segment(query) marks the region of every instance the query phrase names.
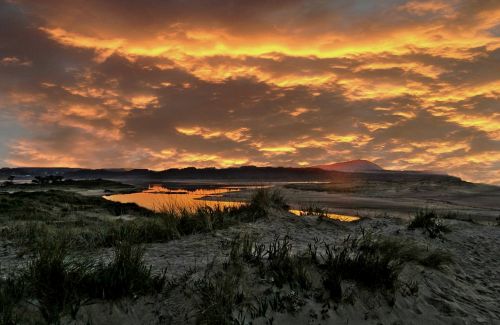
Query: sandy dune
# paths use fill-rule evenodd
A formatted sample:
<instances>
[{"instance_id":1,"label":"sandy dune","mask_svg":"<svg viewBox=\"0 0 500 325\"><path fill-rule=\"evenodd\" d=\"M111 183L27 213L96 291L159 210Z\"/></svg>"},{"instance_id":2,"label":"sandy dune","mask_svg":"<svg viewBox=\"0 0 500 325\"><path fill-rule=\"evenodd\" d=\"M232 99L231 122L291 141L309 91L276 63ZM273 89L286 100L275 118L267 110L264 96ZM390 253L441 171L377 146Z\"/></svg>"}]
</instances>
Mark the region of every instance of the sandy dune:
<instances>
[{"instance_id":1,"label":"sandy dune","mask_svg":"<svg viewBox=\"0 0 500 325\"><path fill-rule=\"evenodd\" d=\"M345 223L309 216L299 217L285 211L271 210L268 218L207 234L192 235L165 243L146 245L145 261L156 272L160 272L166 268L168 276L173 279L187 275L183 281L188 284L202 277L208 265L214 261L224 261L228 255L228 248L221 244L242 233L254 234L262 243L268 243L278 236L289 236L295 252L303 252L309 244L317 240L338 245L348 236L356 236L367 231L379 235L396 238L408 243L413 242L427 250L440 249L450 253L454 262L439 270L429 268L413 263L407 264L400 275L400 283L417 283L418 291L410 294L401 289L397 291L392 302L379 293L361 290L356 292L352 303L342 303L321 315L324 319L312 316L321 314L322 306L312 299L306 299L306 304L294 314L273 312L266 316L279 324L500 324L500 228L494 220L499 214L500 208L495 200L497 192L489 188L491 196L474 196L474 192L459 191L451 192L446 199L435 197L432 201L427 193L395 193L376 196L370 193L333 193L325 191L307 191L282 187L282 192L293 206L299 207L313 204L335 212L359 215L365 217L358 222ZM113 302L90 302L81 308L76 321L65 319L66 324L174 324L196 323L192 300L184 294L175 291L156 297L149 297ZM452 229L443 239L431 239L420 231L407 231L408 219L418 207L434 208L439 211L454 211L466 219L473 216L472 221L446 219L442 221ZM27 257L19 257L19 249L9 242L3 242L0 252L0 272L5 273L25 265ZM242 200L248 198L250 190L226 194L223 200ZM92 254L105 259L111 258L111 249L102 249ZM253 324L267 324L263 317L254 320ZM247 290L252 292L253 284L249 282Z\"/></svg>"},{"instance_id":2,"label":"sandy dune","mask_svg":"<svg viewBox=\"0 0 500 325\"><path fill-rule=\"evenodd\" d=\"M298 217L290 214L276 213L268 219L220 231L213 234L189 236L169 243L148 245L145 260L158 272L165 267L172 276L180 276L194 267L197 271L188 280L197 279L210 261L226 258L227 250L221 249L221 242L229 239L241 232L255 233L264 242L272 240L276 235L289 235L296 251L306 250L307 244L317 239L332 243L340 243L346 236L358 234L363 229L379 234L416 242L430 249L439 248L451 252L455 263L440 270L429 269L419 265L407 265L402 273L400 281L417 281L419 291L414 295L396 294L393 307L379 295L366 292L360 293L353 305L341 304L337 310L330 309L326 320L311 320L310 312L322 308L311 300L295 315L277 313L273 315L275 324L500 324L500 261L497 256L500 246L500 227L475 224L456 220L445 220L452 230L444 240L430 239L418 231L406 230L406 222L392 218L382 218L364 219L357 223L343 223L332 221L318 221L318 217ZM162 319L165 323L182 324L186 322L185 315L188 315L188 322L194 322L190 301L175 295L159 298L141 299L134 302L122 302L113 306L99 304L85 307L85 319L91 318L93 324L156 324L158 319ZM257 319L254 324L264 323L263 319Z\"/></svg>"}]
</instances>

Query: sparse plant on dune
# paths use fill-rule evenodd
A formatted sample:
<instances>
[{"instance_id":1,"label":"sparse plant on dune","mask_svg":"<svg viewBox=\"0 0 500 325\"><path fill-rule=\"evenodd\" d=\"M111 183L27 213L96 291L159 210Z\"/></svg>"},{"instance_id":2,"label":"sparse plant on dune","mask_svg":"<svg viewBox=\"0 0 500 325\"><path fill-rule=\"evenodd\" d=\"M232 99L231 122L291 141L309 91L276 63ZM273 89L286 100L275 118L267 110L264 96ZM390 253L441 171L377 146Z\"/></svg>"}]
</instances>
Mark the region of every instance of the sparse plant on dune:
<instances>
[{"instance_id":1,"label":"sparse plant on dune","mask_svg":"<svg viewBox=\"0 0 500 325\"><path fill-rule=\"evenodd\" d=\"M38 307L45 321L50 324L57 324L62 313L69 313L75 317L80 306L82 297L79 292L79 288L90 270L90 266L85 262L78 260L70 260L63 241L57 240L47 240L39 244L41 245L29 263L25 276L29 287L29 290L36 299Z\"/></svg>"},{"instance_id":2,"label":"sparse plant on dune","mask_svg":"<svg viewBox=\"0 0 500 325\"><path fill-rule=\"evenodd\" d=\"M321 218L324 217L328 217L328 212L326 209L316 206L312 205L308 205L308 206L300 208L300 215L303 216L317 216Z\"/></svg>"},{"instance_id":3,"label":"sparse plant on dune","mask_svg":"<svg viewBox=\"0 0 500 325\"><path fill-rule=\"evenodd\" d=\"M20 323L19 317L16 313L16 306L23 298L25 294L25 283L23 278L12 275L2 279L0 276L0 325L12 325Z\"/></svg>"},{"instance_id":4,"label":"sparse plant on dune","mask_svg":"<svg viewBox=\"0 0 500 325\"><path fill-rule=\"evenodd\" d=\"M267 208L272 207L282 209L288 209L289 207L283 195L279 189L259 188L254 193L250 201L250 205L256 207Z\"/></svg>"},{"instance_id":5,"label":"sparse plant on dune","mask_svg":"<svg viewBox=\"0 0 500 325\"><path fill-rule=\"evenodd\" d=\"M146 267L143 261L143 248L126 243L121 243L115 247L113 259L108 263L70 254L64 240L48 237L43 242L39 242L39 246L30 260L25 270L21 270L18 274L0 280L0 324L15 324L15 319L20 316L16 313L16 306L22 301L28 301L37 306L41 316L47 324L59 324L62 316L67 315L74 319L81 306L92 300L99 299L112 300L134 295L149 295L161 292L167 283L165 273L159 274L152 274L150 267Z\"/></svg>"},{"instance_id":6,"label":"sparse plant on dune","mask_svg":"<svg viewBox=\"0 0 500 325\"><path fill-rule=\"evenodd\" d=\"M419 210L413 219L408 226L409 230L421 229L431 238L442 238L444 233L447 233L451 231L450 228L443 224L442 218L434 211L430 210Z\"/></svg>"},{"instance_id":7,"label":"sparse plant on dune","mask_svg":"<svg viewBox=\"0 0 500 325\"><path fill-rule=\"evenodd\" d=\"M84 294L92 298L111 299L115 299L135 294L139 295L143 295L161 292L166 283L165 273L158 275L153 275L150 268L145 265L143 261L144 249L140 246L134 246L127 242L123 242L114 247L114 257L110 263L101 262L93 266L92 271L85 279L84 286L86 288Z\"/></svg>"},{"instance_id":8,"label":"sparse plant on dune","mask_svg":"<svg viewBox=\"0 0 500 325\"><path fill-rule=\"evenodd\" d=\"M214 274L206 273L202 279L195 281L194 286L194 290L196 295L195 304L197 311L197 323L210 325L227 324L234 324L235 319L232 312L244 302L244 295L239 289L239 278L230 272L219 272Z\"/></svg>"},{"instance_id":9,"label":"sparse plant on dune","mask_svg":"<svg viewBox=\"0 0 500 325\"><path fill-rule=\"evenodd\" d=\"M273 282L276 286L281 287L285 284L287 284L292 288L309 289L311 285L310 277L304 259L297 255L292 254L292 246L289 237L287 236L281 238L277 237L269 244L266 252L267 258L267 262L266 274L272 277Z\"/></svg>"},{"instance_id":10,"label":"sparse plant on dune","mask_svg":"<svg viewBox=\"0 0 500 325\"><path fill-rule=\"evenodd\" d=\"M305 297L315 296L328 307L332 301L336 304L345 302L350 304L354 298L352 289L344 290L346 283L354 283L356 288L381 293L392 302L395 290L401 290L402 294L414 294L418 289L418 282L403 282L399 280L400 272L407 263L415 263L428 267L437 268L452 262L450 255L442 251L429 251L411 242L404 242L398 239L375 236L366 233L356 238L346 238L344 242L336 245L316 241L309 244L307 252L293 253L293 248L289 237L276 237L268 244L260 243L254 235L243 234L236 237L225 246L230 248L229 259L223 263L219 271L206 273L202 282L205 292L197 291L199 302L209 299L204 293L209 291L217 302L212 305L198 309L198 317L203 317L204 323L207 318L224 323L235 322L234 315L240 315L239 319L267 319L269 311L294 313L303 307ZM267 290L250 293L236 288L245 288L244 281L255 281L255 277L267 284Z\"/></svg>"}]
</instances>

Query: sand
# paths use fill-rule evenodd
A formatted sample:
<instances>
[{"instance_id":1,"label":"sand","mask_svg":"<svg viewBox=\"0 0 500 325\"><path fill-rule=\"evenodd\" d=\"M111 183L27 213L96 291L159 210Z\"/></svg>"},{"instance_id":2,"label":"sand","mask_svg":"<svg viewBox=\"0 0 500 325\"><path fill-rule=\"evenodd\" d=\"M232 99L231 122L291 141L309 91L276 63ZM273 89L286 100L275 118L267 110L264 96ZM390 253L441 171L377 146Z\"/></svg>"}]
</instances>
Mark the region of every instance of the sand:
<instances>
[{"instance_id":1,"label":"sand","mask_svg":"<svg viewBox=\"0 0 500 325\"><path fill-rule=\"evenodd\" d=\"M359 234L362 228L372 230L376 233L416 241L430 249L439 248L449 251L453 255L454 263L440 271L413 264L406 266L400 277L400 281L418 281L418 293L414 295L404 295L400 292L396 293L393 307L379 295L366 292L359 295L353 304L340 304L337 310L329 309L327 320L313 320L310 315L311 310L319 311L321 307L311 300L295 315L277 313L273 315L275 324L500 324L500 258L500 227L476 224L454 220L445 220L452 230L443 240L429 238L419 231L406 230L406 222L392 218L381 218L365 219L357 223L319 222L317 217L298 217L292 214L275 212L270 218L205 235L190 236L164 244L154 244L147 247L145 259L157 272L166 267L171 276L180 276L193 267L198 270L192 277L200 276L207 264L215 259L224 259L227 253L221 247L220 243L241 232L257 233L262 241L269 241L276 235L289 235L296 251L302 251L316 238L329 242L341 242L345 236ZM187 320L179 315L191 315L187 323L194 323L190 301L174 296L127 301L112 305L99 303L83 308L81 323L91 318L93 324L156 324L160 318L164 323L183 324ZM257 319L254 324L264 323L263 319Z\"/></svg>"},{"instance_id":2,"label":"sand","mask_svg":"<svg viewBox=\"0 0 500 325\"><path fill-rule=\"evenodd\" d=\"M195 270L185 282L193 281L200 277L209 263L226 259L228 251L220 245L242 232L256 234L262 242L269 242L277 235L281 236L288 235L296 252L301 252L316 239L330 243L341 243L346 236L355 236L365 231L415 242L429 249L442 249L452 254L454 263L438 270L411 263L405 266L400 276L400 282L416 281L419 291L413 295L397 291L392 305L380 294L361 291L357 293L353 304L342 304L327 311L327 320L311 318L311 312L319 313L322 307L311 298L295 315L278 313L267 315L273 318L276 324L500 324L500 228L494 221L494 217L499 215L497 206L493 199L485 199L473 206L467 199L461 204L435 200L431 206L426 198L405 196L397 198L304 191L282 188L283 194L296 206L314 203L338 213L351 213L365 217L358 222L350 223L320 220L312 216L300 217L287 212L272 210L268 218L207 234L199 234L160 244L151 244L146 246L145 260L154 272L161 272L166 267L169 277L178 278L190 270ZM192 301L178 293L161 296L127 299L112 303L106 302L91 302L82 308L76 321L65 319L64 324L176 324L195 323ZM420 231L407 230L408 220L415 208L428 206L444 210L450 207L464 215L478 216L475 222L449 219L443 220L452 230L442 239L431 239ZM18 250L11 244L5 242L0 250L0 272L4 273L24 265L27 259L18 257ZM237 200L248 197L248 192L230 193L227 198ZM111 256L110 249L102 249L94 254L105 259ZM265 318L255 319L254 324L265 324Z\"/></svg>"}]
</instances>

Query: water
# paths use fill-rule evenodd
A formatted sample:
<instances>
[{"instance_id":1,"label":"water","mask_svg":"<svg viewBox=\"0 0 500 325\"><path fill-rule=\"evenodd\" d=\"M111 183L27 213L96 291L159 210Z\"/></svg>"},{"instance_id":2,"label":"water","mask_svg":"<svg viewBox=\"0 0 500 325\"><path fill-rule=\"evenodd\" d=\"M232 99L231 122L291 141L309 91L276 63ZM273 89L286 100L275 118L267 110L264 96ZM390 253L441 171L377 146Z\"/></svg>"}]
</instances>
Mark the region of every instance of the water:
<instances>
[{"instance_id":1,"label":"water","mask_svg":"<svg viewBox=\"0 0 500 325\"><path fill-rule=\"evenodd\" d=\"M236 207L241 206L245 202L223 200L223 194L230 192L236 192L243 189L256 188L256 186L231 186L211 188L203 188L189 187L185 188L169 187L162 185L153 185L141 192L125 194L117 194L105 196L103 198L113 201L123 203L135 203L140 206L158 212L163 210L174 211L184 209L192 211L202 207ZM328 218L345 222L359 221L360 217L326 212L322 212L323 216ZM300 216L309 215L308 211L296 209L291 209L290 212L296 215Z\"/></svg>"},{"instance_id":2,"label":"water","mask_svg":"<svg viewBox=\"0 0 500 325\"><path fill-rule=\"evenodd\" d=\"M356 216L346 215L333 213L327 212L325 212L321 214L323 215L323 216L329 219L337 220L345 222L352 222L360 220L360 217ZM308 211L302 210L297 210L291 209L290 212L296 215L300 216L309 215Z\"/></svg>"},{"instance_id":3,"label":"water","mask_svg":"<svg viewBox=\"0 0 500 325\"><path fill-rule=\"evenodd\" d=\"M242 202L232 202L222 200L222 194L230 192L239 191L241 187L228 187L212 188L208 189L204 188L200 188L191 190L175 188L171 188L159 185L154 185L141 192L125 194L119 194L104 196L104 198L113 201L123 203L135 203L140 206L154 211L187 209L191 211L201 207L237 207L243 204ZM210 198L210 200L204 199L205 198Z\"/></svg>"}]
</instances>

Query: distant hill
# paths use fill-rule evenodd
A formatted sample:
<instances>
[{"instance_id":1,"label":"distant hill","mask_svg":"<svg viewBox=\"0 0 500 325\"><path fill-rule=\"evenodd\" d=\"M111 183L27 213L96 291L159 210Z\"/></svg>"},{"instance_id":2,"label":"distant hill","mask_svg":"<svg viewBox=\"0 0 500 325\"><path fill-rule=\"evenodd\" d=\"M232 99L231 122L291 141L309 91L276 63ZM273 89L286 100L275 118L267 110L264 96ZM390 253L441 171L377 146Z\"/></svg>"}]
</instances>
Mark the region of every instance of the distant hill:
<instances>
[{"instance_id":1,"label":"distant hill","mask_svg":"<svg viewBox=\"0 0 500 325\"><path fill-rule=\"evenodd\" d=\"M374 172L383 171L385 170L376 164L366 160L354 160L350 161L329 164L314 166L311 168L317 168L329 171L352 172L356 173L363 172Z\"/></svg>"},{"instance_id":2,"label":"distant hill","mask_svg":"<svg viewBox=\"0 0 500 325\"><path fill-rule=\"evenodd\" d=\"M457 177L406 171L385 171L375 164L369 162L361 163L348 162L334 165L350 164L354 166L365 166L363 171L346 171L347 166L342 170L327 170L319 168L264 167L247 166L230 168L197 168L191 167L179 169L175 168L161 171L154 171L146 169L94 169L72 168L0 168L0 181L11 175L18 179L31 179L36 176L59 175L67 179L95 179L99 178L129 182L141 181L166 181L189 180L197 181L204 180L226 181L230 180L260 182L278 181L293 182L324 181L349 182L393 181L402 182L406 181L419 182L428 182L428 181L454 184L463 182ZM367 165L371 170L367 169Z\"/></svg>"}]
</instances>

